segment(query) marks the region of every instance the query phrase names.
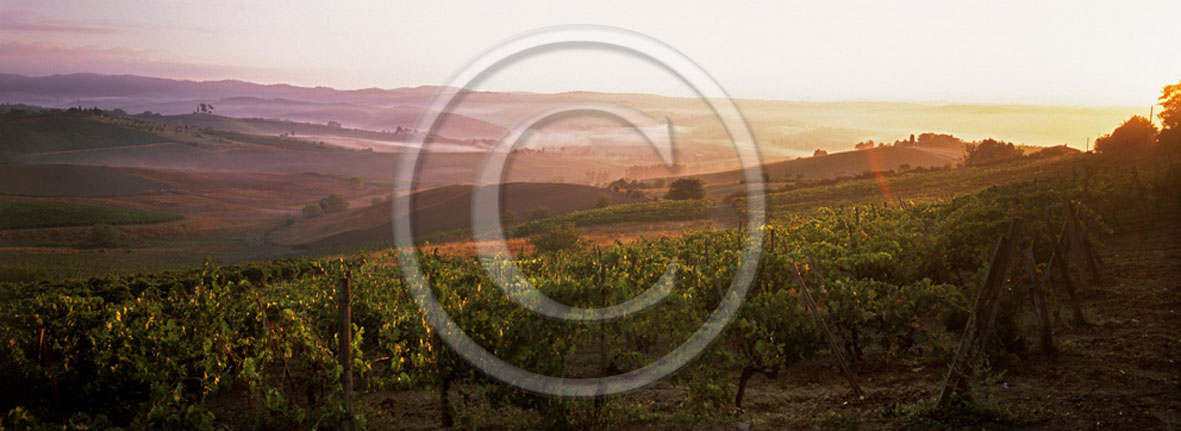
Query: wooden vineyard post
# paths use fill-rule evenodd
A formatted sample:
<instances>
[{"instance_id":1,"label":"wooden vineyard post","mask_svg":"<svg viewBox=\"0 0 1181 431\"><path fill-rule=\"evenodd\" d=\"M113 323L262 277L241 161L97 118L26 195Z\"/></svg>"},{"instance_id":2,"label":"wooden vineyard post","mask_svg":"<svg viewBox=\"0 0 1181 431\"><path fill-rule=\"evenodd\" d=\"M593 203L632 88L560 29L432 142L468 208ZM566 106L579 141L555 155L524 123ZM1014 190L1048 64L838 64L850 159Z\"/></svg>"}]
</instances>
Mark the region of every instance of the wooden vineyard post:
<instances>
[{"instance_id":1,"label":"wooden vineyard post","mask_svg":"<svg viewBox=\"0 0 1181 431\"><path fill-rule=\"evenodd\" d=\"M1100 280L1100 276L1094 253L1089 246L1089 241L1085 241L1085 236L1082 231L1081 226L1074 208L1071 202L1067 198L1063 198L1065 217L1068 227L1069 240L1072 244L1072 251L1076 251L1085 265L1090 276L1091 282L1096 283Z\"/></svg>"},{"instance_id":2,"label":"wooden vineyard post","mask_svg":"<svg viewBox=\"0 0 1181 431\"><path fill-rule=\"evenodd\" d=\"M607 369L606 328L606 320L600 320L600 324L598 341L599 357L598 356L600 377L607 377ZM600 287L599 291L600 295L600 307L605 308L607 303L606 296L606 269L602 259L602 252L597 246L595 249L596 261L598 268L598 278ZM601 418L602 410L605 403L605 396L601 394L595 396L593 402L596 418Z\"/></svg>"},{"instance_id":3,"label":"wooden vineyard post","mask_svg":"<svg viewBox=\"0 0 1181 431\"><path fill-rule=\"evenodd\" d=\"M834 336L829 330L814 301L810 294L797 265L794 265L796 279L806 303L818 325L822 330L829 345L830 349L836 357L842 372L848 380L858 400L864 400L865 396L858 384L841 352Z\"/></svg>"},{"instance_id":4,"label":"wooden vineyard post","mask_svg":"<svg viewBox=\"0 0 1181 431\"><path fill-rule=\"evenodd\" d=\"M1077 325L1085 325L1086 322L1079 304L1073 282L1070 273L1068 256L1069 246L1067 239L1069 222L1064 222L1062 230L1059 236L1049 263L1046 270L1048 280L1052 270L1056 268L1061 278L1069 299L1074 321Z\"/></svg>"},{"instance_id":5,"label":"wooden vineyard post","mask_svg":"<svg viewBox=\"0 0 1181 431\"><path fill-rule=\"evenodd\" d=\"M1038 321L1040 344L1043 351L1051 355L1056 355L1058 352L1052 338L1052 328L1046 304L1046 300L1037 275L1036 264L1032 248L1032 243L1024 249L1022 257L1024 270L1029 281L1030 291L1030 296L1032 300L1035 315Z\"/></svg>"},{"instance_id":6,"label":"wooden vineyard post","mask_svg":"<svg viewBox=\"0 0 1181 431\"><path fill-rule=\"evenodd\" d=\"M353 380L351 350L351 272L346 272L343 278L339 281L337 294L338 306L338 351L339 361L343 367L342 378L344 406L345 410L344 416L341 421L341 429L345 431L351 431L355 428L352 404L352 394Z\"/></svg>"},{"instance_id":7,"label":"wooden vineyard post","mask_svg":"<svg viewBox=\"0 0 1181 431\"><path fill-rule=\"evenodd\" d=\"M1009 234L1001 237L995 249L994 256L983 286L977 293L973 311L965 328L964 336L949 370L938 404L940 409L948 409L957 398L969 399L968 382L974 373L978 355L982 353L992 332L996 312L1012 260L1016 243L1020 235L1024 220L1016 216L1012 222Z\"/></svg>"},{"instance_id":8,"label":"wooden vineyard post","mask_svg":"<svg viewBox=\"0 0 1181 431\"><path fill-rule=\"evenodd\" d=\"M1096 253L1093 245L1089 237L1080 231L1081 241L1083 249L1087 255L1093 262L1095 264L1099 267L1105 266L1105 264L1100 256Z\"/></svg>"},{"instance_id":9,"label":"wooden vineyard post","mask_svg":"<svg viewBox=\"0 0 1181 431\"><path fill-rule=\"evenodd\" d=\"M1089 166L1084 163L1083 166L1082 194L1081 200L1085 205L1089 199L1089 189L1090 171Z\"/></svg>"}]
</instances>

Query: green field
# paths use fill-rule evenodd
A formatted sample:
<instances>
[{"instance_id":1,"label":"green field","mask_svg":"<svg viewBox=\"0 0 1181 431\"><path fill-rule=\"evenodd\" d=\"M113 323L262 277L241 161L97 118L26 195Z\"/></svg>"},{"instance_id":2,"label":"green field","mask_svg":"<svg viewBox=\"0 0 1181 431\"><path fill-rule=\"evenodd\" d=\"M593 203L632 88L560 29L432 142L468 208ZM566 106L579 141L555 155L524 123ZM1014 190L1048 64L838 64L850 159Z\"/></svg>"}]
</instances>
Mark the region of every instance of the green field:
<instances>
[{"instance_id":1,"label":"green field","mask_svg":"<svg viewBox=\"0 0 1181 431\"><path fill-rule=\"evenodd\" d=\"M707 200L683 200L681 201L659 201L607 206L603 208L576 211L554 217L524 223L510 230L512 236L528 236L561 224L571 223L577 226L587 226L626 222L655 222L702 219L708 217L708 211L711 205Z\"/></svg>"},{"instance_id":2,"label":"green field","mask_svg":"<svg viewBox=\"0 0 1181 431\"><path fill-rule=\"evenodd\" d=\"M1022 160L1000 165L919 171L885 175L879 178L865 178L843 181L835 184L800 188L780 192L772 191L767 196L768 218L792 217L809 213L818 208L872 204L892 206L902 202L910 203L946 199L973 193L997 185L1080 174L1085 158L1081 155L1056 158ZM741 210L745 207L745 198L737 198L734 205Z\"/></svg>"},{"instance_id":3,"label":"green field","mask_svg":"<svg viewBox=\"0 0 1181 431\"><path fill-rule=\"evenodd\" d=\"M157 223L178 220L184 217L179 214L157 211L144 210L113 206L106 206L53 202L8 202L0 203L0 229L33 228L83 226L98 224L120 225Z\"/></svg>"},{"instance_id":4,"label":"green field","mask_svg":"<svg viewBox=\"0 0 1181 431\"><path fill-rule=\"evenodd\" d=\"M96 251L81 253L50 253L4 252L0 253L0 283L5 282L52 280L83 279L121 275L190 269L200 264L202 258L197 256L155 253L137 253L133 255L115 251Z\"/></svg>"},{"instance_id":5,"label":"green field","mask_svg":"<svg viewBox=\"0 0 1181 431\"><path fill-rule=\"evenodd\" d=\"M52 112L20 117L8 117L0 121L0 154L17 155L61 151L85 150L114 147L146 145L168 141L165 137L145 131L113 124L87 113L73 112Z\"/></svg>"},{"instance_id":6,"label":"green field","mask_svg":"<svg viewBox=\"0 0 1181 431\"><path fill-rule=\"evenodd\" d=\"M140 177L121 169L102 166L21 164L2 164L0 168L0 194L27 196L113 196L169 190L166 184Z\"/></svg>"}]
</instances>

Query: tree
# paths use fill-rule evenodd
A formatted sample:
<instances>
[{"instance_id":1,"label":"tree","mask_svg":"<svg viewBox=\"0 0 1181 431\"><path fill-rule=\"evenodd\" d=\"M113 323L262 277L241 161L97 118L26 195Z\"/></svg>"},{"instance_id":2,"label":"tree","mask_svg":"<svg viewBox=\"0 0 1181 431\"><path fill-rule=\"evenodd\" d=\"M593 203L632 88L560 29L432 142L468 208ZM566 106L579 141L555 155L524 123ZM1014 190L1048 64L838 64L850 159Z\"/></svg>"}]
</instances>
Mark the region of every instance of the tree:
<instances>
[{"instance_id":1,"label":"tree","mask_svg":"<svg viewBox=\"0 0 1181 431\"><path fill-rule=\"evenodd\" d=\"M565 223L533 236L528 240L529 244L533 246L535 251L541 253L550 253L565 250L572 250L581 248L583 241L581 231L572 223Z\"/></svg>"},{"instance_id":2,"label":"tree","mask_svg":"<svg viewBox=\"0 0 1181 431\"><path fill-rule=\"evenodd\" d=\"M1148 152L1154 144L1157 133L1156 127L1146 118L1139 116L1132 116L1109 134L1098 138L1095 142L1095 152L1112 154L1116 153L1133 154L1142 154Z\"/></svg>"},{"instance_id":3,"label":"tree","mask_svg":"<svg viewBox=\"0 0 1181 431\"><path fill-rule=\"evenodd\" d=\"M342 211L349 207L349 203L342 195L336 194L332 194L319 201L319 205L324 213L332 213Z\"/></svg>"},{"instance_id":4,"label":"tree","mask_svg":"<svg viewBox=\"0 0 1181 431\"><path fill-rule=\"evenodd\" d=\"M705 193L703 183L700 179L690 179L682 178L675 181L670 185L668 193L665 195L665 199L674 200L690 200L701 199L705 197Z\"/></svg>"},{"instance_id":5,"label":"tree","mask_svg":"<svg viewBox=\"0 0 1181 431\"><path fill-rule=\"evenodd\" d=\"M600 194L597 199L595 204L595 208L604 208L611 205L611 201L610 197L605 194Z\"/></svg>"},{"instance_id":6,"label":"tree","mask_svg":"<svg viewBox=\"0 0 1181 431\"><path fill-rule=\"evenodd\" d=\"M813 154L813 157L825 156L829 153L825 150L821 149L816 149Z\"/></svg>"},{"instance_id":7,"label":"tree","mask_svg":"<svg viewBox=\"0 0 1181 431\"><path fill-rule=\"evenodd\" d=\"M875 144L873 140L868 140L855 144L855 150L865 150L874 148Z\"/></svg>"},{"instance_id":8,"label":"tree","mask_svg":"<svg viewBox=\"0 0 1181 431\"><path fill-rule=\"evenodd\" d=\"M507 224L511 224L515 223L519 220L519 216L516 212L509 210L505 210L501 217L502 223Z\"/></svg>"},{"instance_id":9,"label":"tree","mask_svg":"<svg viewBox=\"0 0 1181 431\"><path fill-rule=\"evenodd\" d=\"M966 143L955 136L948 134L940 134L928 132L920 134L915 144L918 147L963 147Z\"/></svg>"},{"instance_id":10,"label":"tree","mask_svg":"<svg viewBox=\"0 0 1181 431\"><path fill-rule=\"evenodd\" d=\"M89 242L93 246L99 248L113 248L117 246L120 240L119 232L109 225L105 224L97 224L92 226Z\"/></svg>"},{"instance_id":11,"label":"tree","mask_svg":"<svg viewBox=\"0 0 1181 431\"><path fill-rule=\"evenodd\" d=\"M302 214L304 218L312 218L320 216L324 214L322 207L318 204L306 204L302 210Z\"/></svg>"},{"instance_id":12,"label":"tree","mask_svg":"<svg viewBox=\"0 0 1181 431\"><path fill-rule=\"evenodd\" d=\"M967 144L966 148L967 154L965 158L965 165L970 166L978 166L1018 159L1023 157L1023 152L1013 144L1008 142L998 141L990 138L980 142Z\"/></svg>"},{"instance_id":13,"label":"tree","mask_svg":"<svg viewBox=\"0 0 1181 431\"><path fill-rule=\"evenodd\" d=\"M610 175L608 171L604 170L592 170L586 172L587 184L593 186L598 187L602 185L607 183Z\"/></svg>"},{"instance_id":14,"label":"tree","mask_svg":"<svg viewBox=\"0 0 1181 431\"><path fill-rule=\"evenodd\" d=\"M350 190L355 191L361 191L364 187L364 182L361 178L357 177L351 177L348 181L348 186Z\"/></svg>"},{"instance_id":15,"label":"tree","mask_svg":"<svg viewBox=\"0 0 1181 431\"><path fill-rule=\"evenodd\" d=\"M1164 87L1160 98L1162 109L1158 116L1161 121L1161 131L1158 136L1158 142L1162 148L1174 150L1181 149L1181 80L1177 84L1169 85Z\"/></svg>"},{"instance_id":16,"label":"tree","mask_svg":"<svg viewBox=\"0 0 1181 431\"><path fill-rule=\"evenodd\" d=\"M620 178L608 184L608 187L613 190L619 192L625 192L636 189L640 188L641 184L635 180L630 180L626 178Z\"/></svg>"}]
</instances>

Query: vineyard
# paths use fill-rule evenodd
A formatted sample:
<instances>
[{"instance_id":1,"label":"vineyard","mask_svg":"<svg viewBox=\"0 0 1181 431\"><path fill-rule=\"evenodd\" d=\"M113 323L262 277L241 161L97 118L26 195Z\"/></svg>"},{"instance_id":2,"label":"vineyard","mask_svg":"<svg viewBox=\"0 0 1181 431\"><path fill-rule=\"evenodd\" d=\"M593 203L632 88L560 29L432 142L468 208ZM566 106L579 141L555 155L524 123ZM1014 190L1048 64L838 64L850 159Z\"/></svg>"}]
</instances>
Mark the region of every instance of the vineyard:
<instances>
[{"instance_id":1,"label":"vineyard","mask_svg":"<svg viewBox=\"0 0 1181 431\"><path fill-rule=\"evenodd\" d=\"M1093 279L1083 259L1071 266L1059 245L1073 222L1083 242L1099 249L1112 231L1132 218L1174 214L1181 196L1181 171L1165 162L1130 162L1087 156L1072 171L990 188L978 193L909 204L860 203L816 209L807 216L773 211L765 228L762 258L741 311L710 348L666 381L683 393L673 407L655 412L650 405L621 396L602 399L548 398L513 389L471 368L427 325L399 270L396 253L317 260L302 259L224 266L209 262L197 270L80 280L7 284L0 288L0 375L7 389L0 394L0 429L302 429L333 428L347 418L343 374L351 367L358 429L396 427L397 402L383 403L374 394L430 393L439 425L469 428L567 428L743 419L750 381L758 376L774 377L807 360L835 365L827 371L839 376L838 361L856 369L872 357L900 363L952 364L965 329L973 326L976 298L990 276L1000 237L1025 254L1032 272L1005 269L992 335L982 347L983 364L1047 348L1034 342L1027 304L1035 286L1041 285L1054 327L1086 324L1069 316L1074 292L1056 287L1073 276L1082 285ZM617 374L648 365L686 340L717 308L735 275L747 231L719 230L597 249L517 256L516 263L532 284L559 303L590 308L619 303L651 287L674 259L678 264L677 283L665 301L638 314L602 324L558 321L533 314L509 300L474 257L442 255L429 248L417 250L418 263L442 306L464 332L496 357L531 372L564 377L594 377ZM589 211L518 226L516 235L542 231L551 223L593 224L648 208L639 203ZM351 290L351 364L339 361L337 286L347 282ZM685 218L699 218L707 208L695 202L661 204ZM916 414L941 427L954 420L916 407ZM1022 220L1024 235L1005 238L1014 219ZM770 195L771 210L789 205L787 195ZM982 393L962 411L981 416ZM1062 272L1046 283L1056 258ZM859 402L851 387L843 402Z\"/></svg>"},{"instance_id":2,"label":"vineyard","mask_svg":"<svg viewBox=\"0 0 1181 431\"><path fill-rule=\"evenodd\" d=\"M87 226L95 224L110 224L114 225L158 223L178 220L183 218L180 214L113 206L103 206L57 202L28 201L24 202L8 202L0 203L0 229L72 226Z\"/></svg>"}]
</instances>

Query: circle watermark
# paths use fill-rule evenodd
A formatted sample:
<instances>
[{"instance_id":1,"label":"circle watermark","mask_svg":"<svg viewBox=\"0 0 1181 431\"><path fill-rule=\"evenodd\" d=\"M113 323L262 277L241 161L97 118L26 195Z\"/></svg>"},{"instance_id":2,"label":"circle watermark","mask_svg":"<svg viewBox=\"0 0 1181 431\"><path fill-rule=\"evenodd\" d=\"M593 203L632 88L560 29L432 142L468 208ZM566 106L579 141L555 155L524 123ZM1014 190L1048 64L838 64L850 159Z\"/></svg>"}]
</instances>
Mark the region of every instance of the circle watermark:
<instances>
[{"instance_id":1,"label":"circle watermark","mask_svg":"<svg viewBox=\"0 0 1181 431\"><path fill-rule=\"evenodd\" d=\"M765 213L764 188L761 162L754 138L736 105L710 75L679 51L651 37L615 27L576 25L544 28L519 35L489 49L457 72L433 97L414 126L417 133L399 159L394 186L394 238L401 270L409 291L432 328L462 359L491 377L518 388L543 395L581 397L608 395L638 389L672 374L708 348L738 312L756 274L762 248ZM440 305L418 264L412 232L412 195L421 153L425 151L441 117L452 109L462 90L483 79L488 73L532 52L586 46L612 49L644 58L679 77L708 105L728 133L742 167L746 188L748 218L738 267L729 288L703 325L672 351L644 367L621 374L592 378L569 378L541 375L515 366L496 357L465 334ZM474 234L481 261L500 289L518 304L534 312L554 318L572 320L604 320L624 317L656 304L674 289L677 261L673 261L653 287L622 304L601 308L576 308L555 302L525 281L509 255L500 226L499 189L507 156L531 126L555 115L573 113L597 113L613 116L636 127L669 167L673 164L671 125L667 135L646 132L634 123L645 115L632 109L613 104L581 104L561 107L535 114L509 129L484 160L477 178L491 187L478 187L473 193L472 217ZM474 229L478 226L492 226L491 230Z\"/></svg>"}]
</instances>

